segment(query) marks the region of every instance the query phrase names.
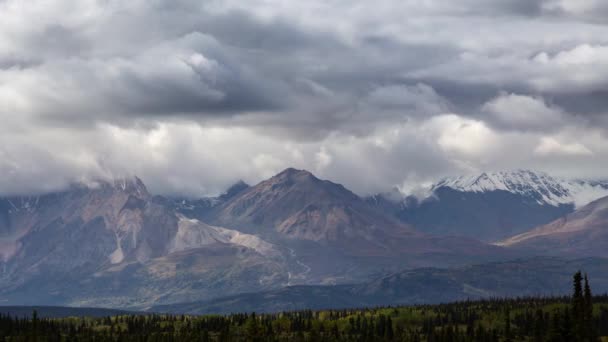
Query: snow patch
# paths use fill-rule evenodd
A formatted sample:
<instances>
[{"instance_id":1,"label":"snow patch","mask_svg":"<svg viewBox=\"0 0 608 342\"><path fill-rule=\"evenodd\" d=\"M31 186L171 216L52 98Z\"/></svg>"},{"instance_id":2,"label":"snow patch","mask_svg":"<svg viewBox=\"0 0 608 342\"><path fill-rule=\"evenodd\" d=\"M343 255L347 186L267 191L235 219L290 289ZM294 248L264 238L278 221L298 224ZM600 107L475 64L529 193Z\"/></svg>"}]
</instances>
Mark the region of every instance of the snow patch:
<instances>
[{"instance_id":1,"label":"snow patch","mask_svg":"<svg viewBox=\"0 0 608 342\"><path fill-rule=\"evenodd\" d=\"M522 195L534 199L537 203L557 206L563 204L574 204L577 208L585 205L594 200L608 195L608 181L602 182L579 180L567 180L554 177L542 172L535 172L527 170L520 170L511 172L485 172L479 175L469 175L443 179L432 187L433 191L441 187L446 187L465 192L484 192L500 190Z\"/></svg>"}]
</instances>

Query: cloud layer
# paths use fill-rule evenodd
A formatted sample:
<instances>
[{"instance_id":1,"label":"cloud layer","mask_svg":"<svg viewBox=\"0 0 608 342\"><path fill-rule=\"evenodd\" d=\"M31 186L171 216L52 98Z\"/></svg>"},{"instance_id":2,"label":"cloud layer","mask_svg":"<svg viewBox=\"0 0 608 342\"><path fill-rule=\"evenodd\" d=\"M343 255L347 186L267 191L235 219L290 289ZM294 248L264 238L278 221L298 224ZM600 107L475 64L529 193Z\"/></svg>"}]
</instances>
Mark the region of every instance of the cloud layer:
<instances>
[{"instance_id":1,"label":"cloud layer","mask_svg":"<svg viewBox=\"0 0 608 342\"><path fill-rule=\"evenodd\" d=\"M73 181L137 173L156 193L199 195L218 193L238 178L254 183L289 166L305 168L366 194L399 186L405 190L444 175L490 169L537 168L560 175L604 178L608 157L607 119L608 97L608 7L600 0L506 0L499 4L481 0L443 1L308 1L296 3L267 0L231 1L156 0L152 1L33 1L0 0L0 173L0 193L28 193L58 189Z\"/></svg>"}]
</instances>

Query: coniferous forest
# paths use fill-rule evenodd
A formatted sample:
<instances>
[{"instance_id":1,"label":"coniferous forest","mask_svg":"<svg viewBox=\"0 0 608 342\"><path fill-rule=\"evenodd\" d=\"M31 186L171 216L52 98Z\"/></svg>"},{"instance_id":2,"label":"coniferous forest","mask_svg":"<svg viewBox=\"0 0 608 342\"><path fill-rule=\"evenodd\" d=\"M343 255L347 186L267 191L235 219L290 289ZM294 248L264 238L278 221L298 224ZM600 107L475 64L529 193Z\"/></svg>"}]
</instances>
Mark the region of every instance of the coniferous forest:
<instances>
[{"instance_id":1,"label":"coniferous forest","mask_svg":"<svg viewBox=\"0 0 608 342\"><path fill-rule=\"evenodd\" d=\"M101 318L39 318L35 311L31 317L12 317L5 315L0 316L0 336L2 341L429 341L546 341L565 342L608 341L608 296L592 296L587 276L577 272L573 277L573 292L571 297L498 299L437 305L292 312L269 314L246 313L223 316L198 316L153 314L145 315L125 315Z\"/></svg>"}]
</instances>

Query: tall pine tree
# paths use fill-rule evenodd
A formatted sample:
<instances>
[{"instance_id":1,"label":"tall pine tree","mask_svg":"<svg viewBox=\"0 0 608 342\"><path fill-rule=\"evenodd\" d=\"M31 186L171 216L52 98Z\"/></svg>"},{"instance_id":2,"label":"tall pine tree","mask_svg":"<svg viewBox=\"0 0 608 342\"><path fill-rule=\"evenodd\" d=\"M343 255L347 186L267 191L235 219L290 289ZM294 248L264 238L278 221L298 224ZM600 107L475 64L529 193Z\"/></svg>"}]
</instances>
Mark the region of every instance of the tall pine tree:
<instances>
[{"instance_id":1,"label":"tall pine tree","mask_svg":"<svg viewBox=\"0 0 608 342\"><path fill-rule=\"evenodd\" d=\"M576 341L585 341L585 326L584 322L585 310L585 302L583 294L583 287L582 283L583 277L580 271L579 271L574 274L573 279L573 285L572 308L571 312L572 316L573 336Z\"/></svg>"},{"instance_id":2,"label":"tall pine tree","mask_svg":"<svg viewBox=\"0 0 608 342\"><path fill-rule=\"evenodd\" d=\"M584 288L583 301L584 305L583 312L583 327L585 331L584 340L592 342L597 340L596 332L595 330L593 318L593 310L592 295L589 283L587 274L585 274L584 279Z\"/></svg>"}]
</instances>

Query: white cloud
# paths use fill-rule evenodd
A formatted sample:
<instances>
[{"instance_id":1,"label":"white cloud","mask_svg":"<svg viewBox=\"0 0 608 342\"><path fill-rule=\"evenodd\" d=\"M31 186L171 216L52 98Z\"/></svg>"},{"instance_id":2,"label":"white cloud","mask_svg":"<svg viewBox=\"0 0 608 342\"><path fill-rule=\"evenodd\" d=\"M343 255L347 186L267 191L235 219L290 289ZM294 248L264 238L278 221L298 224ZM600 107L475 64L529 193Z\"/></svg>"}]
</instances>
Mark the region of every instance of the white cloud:
<instances>
[{"instance_id":1,"label":"white cloud","mask_svg":"<svg viewBox=\"0 0 608 342\"><path fill-rule=\"evenodd\" d=\"M486 118L490 123L494 123L499 127L514 130L526 131L531 130L540 131L553 130L563 125L566 120L566 114L559 108L549 105L541 98L523 95L503 93L497 97L485 103L482 107L482 111L486 114Z\"/></svg>"},{"instance_id":2,"label":"white cloud","mask_svg":"<svg viewBox=\"0 0 608 342\"><path fill-rule=\"evenodd\" d=\"M541 52L533 59L539 63L546 64L554 63L559 66L564 66L598 64L604 64L608 62L608 46L604 46L598 45L594 46L587 44L583 44L573 48L573 49L560 52L551 57L545 52Z\"/></svg>"},{"instance_id":3,"label":"white cloud","mask_svg":"<svg viewBox=\"0 0 608 342\"><path fill-rule=\"evenodd\" d=\"M454 58L440 65L434 65L427 68L411 71L407 75L420 79L436 78L471 86L482 84L486 86L503 90L510 89L519 89L518 93L531 93L557 97L564 94L585 94L604 91L608 83L608 48L598 32L590 33L601 27L594 26L589 28L588 34L577 34L570 38L592 41L602 41L602 44L583 43L572 46L572 42L567 40L558 40L553 43L546 37L534 37L545 44L530 45L526 42L520 43L517 48L509 49L503 46L498 49L502 52L497 53L488 48L480 51L470 49L461 53L458 58ZM555 27L559 32L563 30Z\"/></svg>"},{"instance_id":4,"label":"white cloud","mask_svg":"<svg viewBox=\"0 0 608 342\"><path fill-rule=\"evenodd\" d=\"M438 130L438 138L437 143L446 153L458 155L467 159L475 159L482 158L491 153L499 142L497 134L480 121L465 118L453 114L436 117L432 120L431 125Z\"/></svg>"},{"instance_id":5,"label":"white cloud","mask_svg":"<svg viewBox=\"0 0 608 342\"><path fill-rule=\"evenodd\" d=\"M324 146L323 145L315 155L315 170L318 172L323 170L328 167L331 163L332 161L332 157Z\"/></svg>"},{"instance_id":6,"label":"white cloud","mask_svg":"<svg viewBox=\"0 0 608 342\"><path fill-rule=\"evenodd\" d=\"M560 51L554 54L550 54L546 52L540 52L531 60L536 64L531 66L531 73L530 82L533 87L541 91L566 92L570 92L599 91L608 84L606 80L608 76L608 45L598 45L582 44L569 49Z\"/></svg>"},{"instance_id":7,"label":"white cloud","mask_svg":"<svg viewBox=\"0 0 608 342\"><path fill-rule=\"evenodd\" d=\"M534 150L534 154L535 153L542 156L590 156L594 154L591 150L581 143L577 142L566 143L558 141L558 140L552 137L542 137L538 145Z\"/></svg>"}]
</instances>

